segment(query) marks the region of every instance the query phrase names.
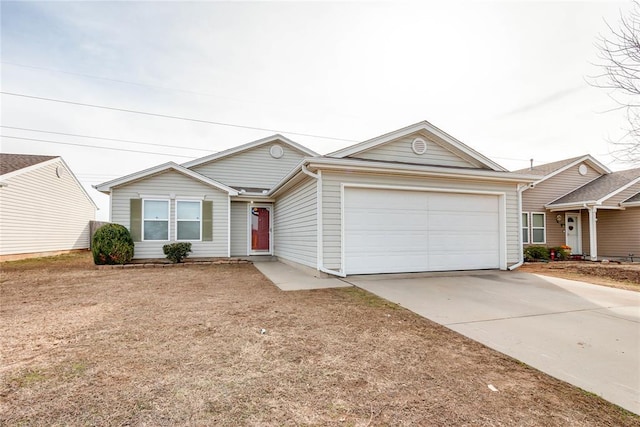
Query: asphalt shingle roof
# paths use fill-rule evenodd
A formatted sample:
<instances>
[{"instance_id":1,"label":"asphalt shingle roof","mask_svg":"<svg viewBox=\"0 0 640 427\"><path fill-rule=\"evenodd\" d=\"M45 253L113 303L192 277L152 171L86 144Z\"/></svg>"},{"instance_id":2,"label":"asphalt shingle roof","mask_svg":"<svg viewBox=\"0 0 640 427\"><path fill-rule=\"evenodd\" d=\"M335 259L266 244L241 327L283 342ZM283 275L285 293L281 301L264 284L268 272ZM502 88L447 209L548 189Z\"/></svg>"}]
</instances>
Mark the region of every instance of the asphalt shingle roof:
<instances>
[{"instance_id":1,"label":"asphalt shingle roof","mask_svg":"<svg viewBox=\"0 0 640 427\"><path fill-rule=\"evenodd\" d=\"M633 180L640 177L640 168L636 168L628 170L615 172L601 176L570 193L552 202L550 205L556 205L570 203L576 203L600 200L602 198L628 184Z\"/></svg>"},{"instance_id":2,"label":"asphalt shingle roof","mask_svg":"<svg viewBox=\"0 0 640 427\"><path fill-rule=\"evenodd\" d=\"M631 203L640 202L640 192L629 198L624 201L626 203Z\"/></svg>"},{"instance_id":3,"label":"asphalt shingle roof","mask_svg":"<svg viewBox=\"0 0 640 427\"><path fill-rule=\"evenodd\" d=\"M14 154L0 153L0 175L2 175L50 160L59 157L57 156L29 155L23 154Z\"/></svg>"}]
</instances>

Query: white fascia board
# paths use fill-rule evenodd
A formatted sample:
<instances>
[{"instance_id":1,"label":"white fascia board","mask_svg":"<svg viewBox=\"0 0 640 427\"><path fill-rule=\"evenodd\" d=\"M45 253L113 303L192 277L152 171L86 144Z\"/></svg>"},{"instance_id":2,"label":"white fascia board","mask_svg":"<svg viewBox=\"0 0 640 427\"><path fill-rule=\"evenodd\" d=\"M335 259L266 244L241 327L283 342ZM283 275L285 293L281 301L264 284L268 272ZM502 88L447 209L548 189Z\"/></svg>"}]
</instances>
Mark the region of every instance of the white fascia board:
<instances>
[{"instance_id":1,"label":"white fascia board","mask_svg":"<svg viewBox=\"0 0 640 427\"><path fill-rule=\"evenodd\" d=\"M536 185L553 177L581 163L585 162L590 163L593 168L603 175L606 174L610 174L611 170L590 155L586 155L566 165L538 179L535 183Z\"/></svg>"},{"instance_id":2,"label":"white fascia board","mask_svg":"<svg viewBox=\"0 0 640 427\"><path fill-rule=\"evenodd\" d=\"M606 195L600 199L599 198L598 203L602 203L608 199L616 195L634 185L639 182L640 182L640 177L638 177L621 187Z\"/></svg>"},{"instance_id":3,"label":"white fascia board","mask_svg":"<svg viewBox=\"0 0 640 427\"><path fill-rule=\"evenodd\" d=\"M330 157L342 158L362 152L377 146L422 130L426 131L436 136L465 154L496 171L501 171L506 172L506 169L468 146L425 120L417 123L389 133L368 140L328 154L326 155Z\"/></svg>"},{"instance_id":4,"label":"white fascia board","mask_svg":"<svg viewBox=\"0 0 640 427\"><path fill-rule=\"evenodd\" d=\"M631 207L640 207L640 201L635 201L637 202L622 202L621 201L620 206L624 208Z\"/></svg>"},{"instance_id":5,"label":"white fascia board","mask_svg":"<svg viewBox=\"0 0 640 427\"><path fill-rule=\"evenodd\" d=\"M38 163L16 170L5 174L0 176L0 180L4 180L18 176L23 174L40 168L57 162L62 159L59 157L55 157L55 158ZM65 167L69 168L65 164Z\"/></svg>"},{"instance_id":6,"label":"white fascia board","mask_svg":"<svg viewBox=\"0 0 640 427\"><path fill-rule=\"evenodd\" d=\"M75 175L72 170L66 163L62 157L57 158L57 160L59 160L65 168L69 174L86 197L94 207L95 209L99 210L98 206L82 185Z\"/></svg>"},{"instance_id":7,"label":"white fascia board","mask_svg":"<svg viewBox=\"0 0 640 427\"><path fill-rule=\"evenodd\" d=\"M506 171L496 171L492 170L452 168L439 166L432 166L405 164L391 163L356 159L328 158L322 157L318 158L304 159L310 168L328 170L332 169L337 170L345 169L357 171L380 173L397 173L449 177L472 178L496 181L524 183L532 183L538 177L531 175L518 174Z\"/></svg>"},{"instance_id":8,"label":"white fascia board","mask_svg":"<svg viewBox=\"0 0 640 427\"><path fill-rule=\"evenodd\" d=\"M282 142L303 153L309 156L318 156L318 154L307 148L279 134L270 136L216 153L181 164L184 168L189 168L230 156L269 143L278 141Z\"/></svg>"},{"instance_id":9,"label":"white fascia board","mask_svg":"<svg viewBox=\"0 0 640 427\"><path fill-rule=\"evenodd\" d=\"M559 204L555 204L551 203L544 205L545 208L552 211L560 211L576 209L583 209L587 206L599 206L598 202L594 200L588 201L574 202Z\"/></svg>"},{"instance_id":10,"label":"white fascia board","mask_svg":"<svg viewBox=\"0 0 640 427\"><path fill-rule=\"evenodd\" d=\"M267 196L274 196L283 187L294 177L298 174L302 172L302 166L308 163L312 158L305 158L274 186L270 190L267 194Z\"/></svg>"},{"instance_id":11,"label":"white fascia board","mask_svg":"<svg viewBox=\"0 0 640 427\"><path fill-rule=\"evenodd\" d=\"M169 162L141 171L101 184L94 187L97 190L107 194L111 191L112 188L126 184L130 182L142 179L154 174L164 172L171 169L188 176L207 185L214 187L227 193L234 196L238 194L238 191L219 182L206 177L198 173L172 162Z\"/></svg>"}]
</instances>

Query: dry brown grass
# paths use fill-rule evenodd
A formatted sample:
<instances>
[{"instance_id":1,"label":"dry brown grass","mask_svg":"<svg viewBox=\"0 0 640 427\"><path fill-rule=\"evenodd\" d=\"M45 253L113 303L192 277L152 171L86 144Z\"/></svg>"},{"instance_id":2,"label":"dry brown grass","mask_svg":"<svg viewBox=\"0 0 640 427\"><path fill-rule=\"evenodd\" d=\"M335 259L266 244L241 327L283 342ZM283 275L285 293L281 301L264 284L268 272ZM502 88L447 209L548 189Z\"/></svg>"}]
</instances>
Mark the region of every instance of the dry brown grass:
<instances>
[{"instance_id":1,"label":"dry brown grass","mask_svg":"<svg viewBox=\"0 0 640 427\"><path fill-rule=\"evenodd\" d=\"M525 263L518 271L557 277L585 282L598 285L636 291L640 291L640 264L636 263L606 263L582 261L562 261L558 262L547 262Z\"/></svg>"},{"instance_id":2,"label":"dry brown grass","mask_svg":"<svg viewBox=\"0 0 640 427\"><path fill-rule=\"evenodd\" d=\"M548 376L392 304L354 288L282 293L251 265L196 266L165 269L94 269L87 254L79 257L2 264L0 320L2 363L0 370L0 425L333 425L346 426L389 425L513 425L640 426L639 418L601 399ZM496 386L499 392L489 391L488 384Z\"/></svg>"}]
</instances>

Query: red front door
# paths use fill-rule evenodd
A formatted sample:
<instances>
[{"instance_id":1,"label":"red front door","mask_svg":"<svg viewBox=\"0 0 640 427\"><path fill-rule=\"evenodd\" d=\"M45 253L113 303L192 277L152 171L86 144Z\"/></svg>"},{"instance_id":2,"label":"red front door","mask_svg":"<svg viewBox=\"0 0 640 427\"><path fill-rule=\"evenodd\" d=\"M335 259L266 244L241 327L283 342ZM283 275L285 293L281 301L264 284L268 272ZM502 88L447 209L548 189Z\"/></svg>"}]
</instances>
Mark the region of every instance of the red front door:
<instances>
[{"instance_id":1,"label":"red front door","mask_svg":"<svg viewBox=\"0 0 640 427\"><path fill-rule=\"evenodd\" d=\"M266 207L251 207L251 251L259 251L270 252L270 208Z\"/></svg>"}]
</instances>

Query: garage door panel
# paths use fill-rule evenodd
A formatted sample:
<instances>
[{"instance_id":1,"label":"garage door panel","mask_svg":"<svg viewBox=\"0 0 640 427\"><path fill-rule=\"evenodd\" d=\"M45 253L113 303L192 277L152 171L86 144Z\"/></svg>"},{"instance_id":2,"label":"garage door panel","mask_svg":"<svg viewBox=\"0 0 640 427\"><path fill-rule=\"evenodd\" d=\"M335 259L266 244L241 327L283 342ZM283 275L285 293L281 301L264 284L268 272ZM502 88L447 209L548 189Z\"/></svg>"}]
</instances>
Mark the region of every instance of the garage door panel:
<instances>
[{"instance_id":1,"label":"garage door panel","mask_svg":"<svg viewBox=\"0 0 640 427\"><path fill-rule=\"evenodd\" d=\"M347 274L353 274L480 269L499 268L500 252L499 196L380 189L346 188L345 193L345 261Z\"/></svg>"}]
</instances>

